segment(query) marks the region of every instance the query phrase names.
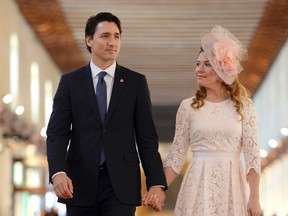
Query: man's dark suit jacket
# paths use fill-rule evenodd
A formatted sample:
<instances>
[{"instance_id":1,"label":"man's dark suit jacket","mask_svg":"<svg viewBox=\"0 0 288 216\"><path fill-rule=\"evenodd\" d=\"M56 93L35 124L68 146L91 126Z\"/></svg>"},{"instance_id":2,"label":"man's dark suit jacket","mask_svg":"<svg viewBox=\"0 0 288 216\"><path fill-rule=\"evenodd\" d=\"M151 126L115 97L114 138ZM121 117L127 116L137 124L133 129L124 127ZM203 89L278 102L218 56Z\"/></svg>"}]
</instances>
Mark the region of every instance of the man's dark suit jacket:
<instances>
[{"instance_id":1,"label":"man's dark suit jacket","mask_svg":"<svg viewBox=\"0 0 288 216\"><path fill-rule=\"evenodd\" d=\"M108 170L113 188L120 201L128 204L137 205L141 205L141 187L140 160L146 176L146 184L147 188L154 185L162 185L166 187L166 182L161 159L158 149L158 139L151 112L151 104L148 86L145 76L136 72L130 70L117 64L112 92L108 111L103 125L102 123L98 109L97 101L93 85L90 64L73 72L62 75L54 100L53 109L48 126L47 133L47 154L50 178L57 172L61 171L65 171L72 180L74 191L73 198L67 200L59 198L59 202L75 205L90 205L96 201L99 170L99 160L100 150L99 141L103 140Z\"/></svg>"}]
</instances>

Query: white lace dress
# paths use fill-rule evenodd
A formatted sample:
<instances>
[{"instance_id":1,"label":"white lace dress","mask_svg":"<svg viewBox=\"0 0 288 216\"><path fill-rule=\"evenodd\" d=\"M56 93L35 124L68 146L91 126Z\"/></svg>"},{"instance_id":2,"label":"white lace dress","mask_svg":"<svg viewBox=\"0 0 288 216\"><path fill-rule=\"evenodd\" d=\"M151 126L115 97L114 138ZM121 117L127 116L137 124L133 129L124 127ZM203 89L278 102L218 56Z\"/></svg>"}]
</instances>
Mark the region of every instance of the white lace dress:
<instances>
[{"instance_id":1,"label":"white lace dress","mask_svg":"<svg viewBox=\"0 0 288 216\"><path fill-rule=\"evenodd\" d=\"M244 154L246 169L246 175L252 167L259 175L261 170L260 161L260 149L258 139L258 127L254 107L252 103L245 102L242 121L237 113L232 100L228 99L222 102L216 103L205 101L205 105L198 110L194 110L191 106L192 98L189 98L182 101L177 113L175 136L167 158L164 163L164 167L171 166L174 171L179 174L184 164L189 146L194 154L185 173L178 196L174 212L174 216L246 216L246 212L248 193L248 186L242 163L242 151Z\"/></svg>"}]
</instances>

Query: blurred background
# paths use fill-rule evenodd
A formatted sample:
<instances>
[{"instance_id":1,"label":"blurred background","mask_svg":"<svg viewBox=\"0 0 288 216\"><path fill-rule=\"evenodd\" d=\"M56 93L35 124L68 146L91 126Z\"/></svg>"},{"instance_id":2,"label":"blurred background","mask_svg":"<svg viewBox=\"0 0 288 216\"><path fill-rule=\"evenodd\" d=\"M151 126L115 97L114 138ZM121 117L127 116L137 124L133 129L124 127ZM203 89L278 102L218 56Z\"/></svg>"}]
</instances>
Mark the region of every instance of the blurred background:
<instances>
[{"instance_id":1,"label":"blurred background","mask_svg":"<svg viewBox=\"0 0 288 216\"><path fill-rule=\"evenodd\" d=\"M176 112L181 101L185 98L192 96L197 88L194 71L197 56L199 51L201 35L217 24L227 28L244 43L248 50L249 58L244 65L244 70L240 75L240 81L250 90L258 116L262 161L261 192L261 203L264 216L288 216L288 206L288 91L288 0L282 0L144 0L93 0L0 0L0 63L1 67L0 76L0 216L36 216L53 215L66 216L65 207L58 203L48 179L45 145L46 128L52 108L52 101L61 75L89 63L90 57L85 45L84 36L85 23L88 17L102 11L109 11L119 17L122 23L122 48L117 62L146 75L150 89L154 117L160 141L160 153L165 160L174 135ZM181 174L167 192L167 198L164 210L158 213L143 207L137 208L136 216L172 216L178 191L182 180ZM189 151L183 173L192 156ZM143 193L146 191L143 174Z\"/></svg>"}]
</instances>

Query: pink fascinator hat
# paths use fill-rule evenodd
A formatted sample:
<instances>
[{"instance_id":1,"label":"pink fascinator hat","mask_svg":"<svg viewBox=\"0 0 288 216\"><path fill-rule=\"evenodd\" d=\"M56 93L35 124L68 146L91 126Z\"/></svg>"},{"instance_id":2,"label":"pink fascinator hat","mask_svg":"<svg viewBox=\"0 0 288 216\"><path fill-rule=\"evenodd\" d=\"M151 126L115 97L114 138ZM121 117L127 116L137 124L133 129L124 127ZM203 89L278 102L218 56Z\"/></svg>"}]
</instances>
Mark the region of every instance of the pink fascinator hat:
<instances>
[{"instance_id":1,"label":"pink fascinator hat","mask_svg":"<svg viewBox=\"0 0 288 216\"><path fill-rule=\"evenodd\" d=\"M227 29L220 26L215 26L211 31L203 35L201 39L201 45L204 51L204 52L213 68L219 77L227 84L232 84L238 75L243 69L240 63L248 58L247 50L235 36L230 33Z\"/></svg>"}]
</instances>

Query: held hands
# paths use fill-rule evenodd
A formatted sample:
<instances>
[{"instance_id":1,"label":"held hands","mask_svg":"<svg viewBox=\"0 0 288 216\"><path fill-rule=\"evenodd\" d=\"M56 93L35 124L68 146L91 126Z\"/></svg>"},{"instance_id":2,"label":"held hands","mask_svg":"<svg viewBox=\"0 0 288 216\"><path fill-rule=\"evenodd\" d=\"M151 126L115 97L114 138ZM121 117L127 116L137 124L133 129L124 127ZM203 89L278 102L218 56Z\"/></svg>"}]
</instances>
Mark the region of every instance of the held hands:
<instances>
[{"instance_id":1,"label":"held hands","mask_svg":"<svg viewBox=\"0 0 288 216\"><path fill-rule=\"evenodd\" d=\"M161 187L151 186L153 187L150 187L149 191L144 194L142 201L144 206L151 206L154 210L158 212L161 211L164 206L165 199L166 197L164 192Z\"/></svg>"},{"instance_id":2,"label":"held hands","mask_svg":"<svg viewBox=\"0 0 288 216\"><path fill-rule=\"evenodd\" d=\"M73 187L71 179L65 174L61 173L62 174L57 174L53 179L53 185L55 193L58 198L67 199L73 198Z\"/></svg>"}]
</instances>

